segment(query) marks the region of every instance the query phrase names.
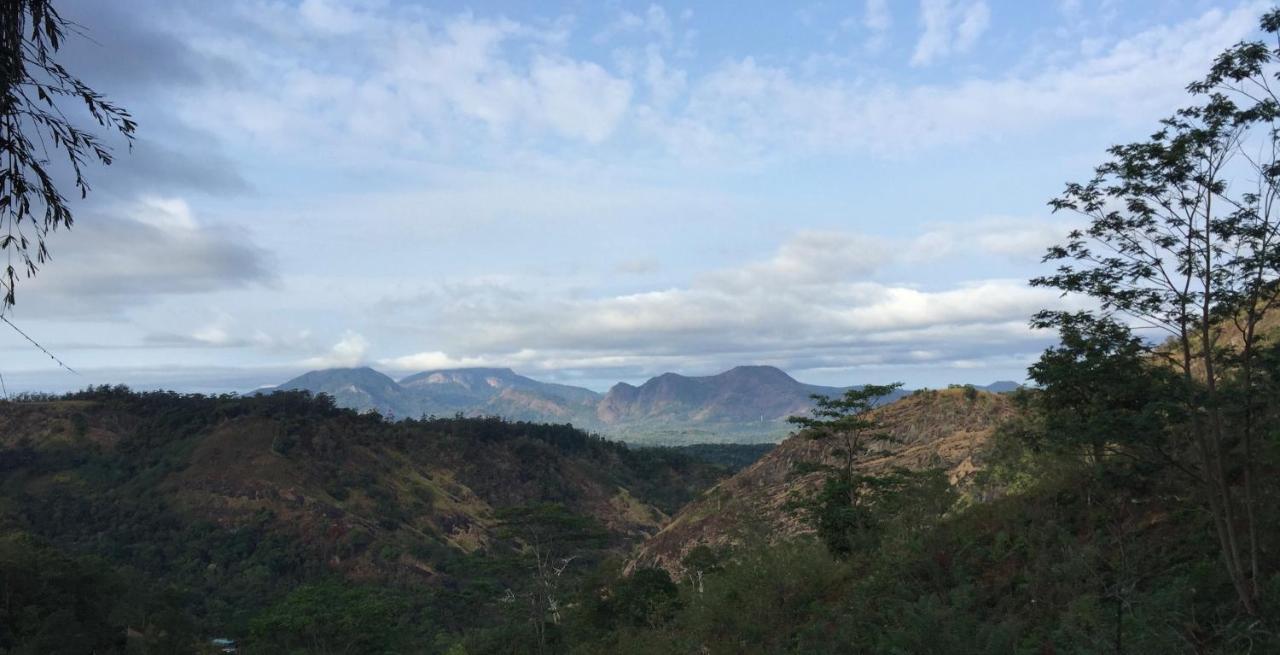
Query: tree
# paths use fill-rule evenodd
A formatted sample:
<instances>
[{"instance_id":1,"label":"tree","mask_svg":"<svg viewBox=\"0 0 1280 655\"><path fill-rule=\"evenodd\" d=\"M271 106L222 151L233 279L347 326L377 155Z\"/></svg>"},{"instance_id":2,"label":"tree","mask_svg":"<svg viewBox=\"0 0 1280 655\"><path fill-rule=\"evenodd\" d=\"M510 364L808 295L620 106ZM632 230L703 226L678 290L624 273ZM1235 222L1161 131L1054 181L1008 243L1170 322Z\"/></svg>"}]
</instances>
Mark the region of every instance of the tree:
<instances>
[{"instance_id":1,"label":"tree","mask_svg":"<svg viewBox=\"0 0 1280 655\"><path fill-rule=\"evenodd\" d=\"M1194 463L1229 577L1246 612L1257 613L1261 579L1257 525L1256 459L1258 422L1256 418L1258 325L1277 300L1276 278L1280 263L1280 216L1276 215L1280 192L1280 99L1272 89L1280 43L1272 45L1259 41L1240 43L1218 57L1206 78L1188 86L1198 103L1175 112L1148 140L1109 148L1110 157L1086 183L1071 183L1050 205L1057 211L1072 211L1088 219L1088 228L1073 232L1066 243L1050 249L1044 260L1059 263L1055 273L1034 279L1031 284L1094 298L1104 318L1117 315L1166 335L1167 342L1151 351L1182 375L1182 405L1187 414L1182 443ZM1280 9L1263 15L1260 26L1273 40L1280 38ZM1037 316L1036 325L1062 327L1071 320L1067 314L1047 312ZM1229 405L1243 403L1241 419L1235 421ZM1224 392L1231 385L1239 395Z\"/></svg>"},{"instance_id":2,"label":"tree","mask_svg":"<svg viewBox=\"0 0 1280 655\"><path fill-rule=\"evenodd\" d=\"M1029 371L1029 376L1041 388L1030 396L1041 421L1033 436L1048 443L1038 444L1087 458L1096 466L1113 457L1122 457L1144 465L1160 465L1177 462L1166 450L1166 427L1177 409L1167 400L1175 395L1178 387L1172 373L1167 367L1152 366L1148 345L1127 327L1111 319L1081 312L1068 314L1053 314L1047 322L1059 328L1060 344L1047 349Z\"/></svg>"},{"instance_id":3,"label":"tree","mask_svg":"<svg viewBox=\"0 0 1280 655\"><path fill-rule=\"evenodd\" d=\"M609 604L613 618L618 622L633 627L656 628L672 620L680 608L678 588L665 570L658 568L641 568L619 581L615 586Z\"/></svg>"},{"instance_id":4,"label":"tree","mask_svg":"<svg viewBox=\"0 0 1280 655\"><path fill-rule=\"evenodd\" d=\"M283 653L386 653L403 647L409 633L403 617L408 613L408 603L390 590L348 584L338 580L331 580L297 588L287 596L264 611L251 622L251 644L255 647Z\"/></svg>"},{"instance_id":5,"label":"tree","mask_svg":"<svg viewBox=\"0 0 1280 655\"><path fill-rule=\"evenodd\" d=\"M866 544L866 539L873 532L869 498L878 481L875 476L858 473L856 467L858 459L868 454L873 443L889 439L871 413L885 397L901 387L901 382L887 385L869 385L847 390L841 397L833 398L816 394L812 396L816 405L810 417L792 416L787 421L800 426L806 438L835 442L834 453L841 461L840 467L828 467L829 474L817 494L807 500L804 506L814 524L820 538L834 556L845 559Z\"/></svg>"},{"instance_id":6,"label":"tree","mask_svg":"<svg viewBox=\"0 0 1280 655\"><path fill-rule=\"evenodd\" d=\"M527 601L538 652L546 652L554 627L561 623L564 597L562 586L567 569L587 551L603 546L608 534L589 518L576 515L554 502L502 509L496 514L500 522L500 537L523 542L525 555L530 559L529 566L533 578L530 590L518 592L508 589L507 602Z\"/></svg>"},{"instance_id":7,"label":"tree","mask_svg":"<svg viewBox=\"0 0 1280 655\"><path fill-rule=\"evenodd\" d=\"M129 113L83 83L54 59L68 32L77 28L56 11L49 0L8 0L0 10L0 114L0 249L8 258L0 284L4 291L0 314L14 304L20 268L30 278L49 257L46 239L52 230L71 227L74 218L58 182L65 169L72 175L74 187L83 198L90 188L84 174L85 166L94 161L108 166L112 161L111 150L98 136L78 126L67 114L75 108L62 105L63 98L72 101L102 128L122 134L131 144L136 125ZM48 147L62 151L62 171L50 157Z\"/></svg>"},{"instance_id":8,"label":"tree","mask_svg":"<svg viewBox=\"0 0 1280 655\"><path fill-rule=\"evenodd\" d=\"M123 652L125 645L124 626L112 620L111 609L120 589L119 581L104 569L103 562L84 559L74 559L24 533L8 531L0 539L0 653L58 653Z\"/></svg>"}]
</instances>

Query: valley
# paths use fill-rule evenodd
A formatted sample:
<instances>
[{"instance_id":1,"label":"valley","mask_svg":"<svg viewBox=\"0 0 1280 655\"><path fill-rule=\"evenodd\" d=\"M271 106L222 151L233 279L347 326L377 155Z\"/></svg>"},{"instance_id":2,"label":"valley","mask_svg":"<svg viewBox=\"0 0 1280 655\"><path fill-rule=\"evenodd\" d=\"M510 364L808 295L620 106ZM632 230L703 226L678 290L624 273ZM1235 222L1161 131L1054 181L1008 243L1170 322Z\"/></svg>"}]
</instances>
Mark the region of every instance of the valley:
<instances>
[{"instance_id":1,"label":"valley","mask_svg":"<svg viewBox=\"0 0 1280 655\"><path fill-rule=\"evenodd\" d=\"M225 0L218 2L11 0L0 4L0 252L0 584L0 655L1263 655L1280 653L1280 9L1246 0L1164 2L940 0L840 3L442 3L371 0Z\"/></svg>"}]
</instances>

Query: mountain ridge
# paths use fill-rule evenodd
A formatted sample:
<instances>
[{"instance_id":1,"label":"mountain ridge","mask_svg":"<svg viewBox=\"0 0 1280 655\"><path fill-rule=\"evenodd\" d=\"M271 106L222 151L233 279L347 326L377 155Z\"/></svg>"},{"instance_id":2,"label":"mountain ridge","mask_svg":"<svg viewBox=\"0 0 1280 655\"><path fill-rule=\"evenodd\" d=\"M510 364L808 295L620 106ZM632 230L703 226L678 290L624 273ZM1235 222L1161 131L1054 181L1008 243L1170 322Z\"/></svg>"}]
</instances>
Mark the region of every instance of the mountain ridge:
<instances>
[{"instance_id":1,"label":"mountain ridge","mask_svg":"<svg viewBox=\"0 0 1280 655\"><path fill-rule=\"evenodd\" d=\"M792 430L787 417L805 414L814 407L813 395L834 397L851 388L802 383L780 368L767 365L740 365L712 375L690 376L672 372L661 373L638 385L620 381L603 393L581 387L537 380L504 367L472 367L428 370L405 375L396 380L367 366L311 371L283 383L274 389L330 394L340 406L401 418L435 415L501 416L515 420L566 423L634 443L673 444L704 442L777 443ZM1001 381L979 390L1005 391L1018 387L1015 382ZM907 391L898 391L892 398L904 396Z\"/></svg>"}]
</instances>

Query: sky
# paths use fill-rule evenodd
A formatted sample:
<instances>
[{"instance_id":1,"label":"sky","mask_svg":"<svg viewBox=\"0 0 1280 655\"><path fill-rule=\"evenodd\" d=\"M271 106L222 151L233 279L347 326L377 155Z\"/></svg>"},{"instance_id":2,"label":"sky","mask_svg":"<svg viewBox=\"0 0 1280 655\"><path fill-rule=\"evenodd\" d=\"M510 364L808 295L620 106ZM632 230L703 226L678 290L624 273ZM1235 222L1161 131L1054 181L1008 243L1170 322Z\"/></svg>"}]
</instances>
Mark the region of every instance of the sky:
<instances>
[{"instance_id":1,"label":"sky","mask_svg":"<svg viewBox=\"0 0 1280 655\"><path fill-rule=\"evenodd\" d=\"M73 389L104 382L199 391L246 391L316 368L369 365L395 376L435 368L499 365L533 377L601 389L668 371L709 375L739 364L775 364L805 382L839 385L901 381L912 387L1025 378L1026 368L1054 338L1027 327L1036 310L1077 305L1026 281L1048 270L1039 257L1077 223L1046 206L1067 182L1087 179L1110 145L1142 139L1187 99L1185 89L1223 48L1254 34L1265 2L1091 0L621 3L422 3L403 0L63 0L56 5L86 31L61 51L67 68L132 112L140 126L132 150L116 139L116 163L90 172L91 195L74 203L76 225L49 238L53 260L21 285L9 318L76 371L65 371L11 330L0 331L0 369L8 391Z\"/></svg>"}]
</instances>

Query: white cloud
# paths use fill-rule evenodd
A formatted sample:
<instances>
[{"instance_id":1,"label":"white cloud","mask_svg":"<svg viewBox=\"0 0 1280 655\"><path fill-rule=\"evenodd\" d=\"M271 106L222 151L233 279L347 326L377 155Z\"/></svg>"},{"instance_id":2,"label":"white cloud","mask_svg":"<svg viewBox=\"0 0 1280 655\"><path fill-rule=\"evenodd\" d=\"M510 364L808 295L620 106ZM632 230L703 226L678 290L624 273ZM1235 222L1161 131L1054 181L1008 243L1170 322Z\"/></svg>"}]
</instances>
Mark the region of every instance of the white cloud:
<instances>
[{"instance_id":1,"label":"white cloud","mask_svg":"<svg viewBox=\"0 0 1280 655\"><path fill-rule=\"evenodd\" d=\"M440 351L425 351L404 356L382 359L377 362L379 366L398 371L420 371L456 368L505 366L513 364L513 358L508 356L500 359L493 359L485 357L468 357L456 358Z\"/></svg>"},{"instance_id":2,"label":"white cloud","mask_svg":"<svg viewBox=\"0 0 1280 655\"><path fill-rule=\"evenodd\" d=\"M809 231L800 232L781 246L776 255L767 261L747 265L735 270L717 272L706 276L709 283L728 288L754 288L821 284L864 277L877 269L889 259L891 253L883 240L865 236L833 231Z\"/></svg>"},{"instance_id":3,"label":"white cloud","mask_svg":"<svg viewBox=\"0 0 1280 655\"><path fill-rule=\"evenodd\" d=\"M177 197L162 197L147 195L140 198L136 205L127 211L130 217L139 222L165 231L194 231L199 227L189 205L184 199Z\"/></svg>"},{"instance_id":4,"label":"white cloud","mask_svg":"<svg viewBox=\"0 0 1280 655\"><path fill-rule=\"evenodd\" d=\"M275 277L270 254L258 247L244 231L200 222L182 198L145 197L139 202L112 210L78 217L73 229L49 239L53 258L41 268L39 275L19 287L15 314L24 317L100 317L114 315L125 308L152 303L163 296L199 294L269 282Z\"/></svg>"},{"instance_id":5,"label":"white cloud","mask_svg":"<svg viewBox=\"0 0 1280 655\"><path fill-rule=\"evenodd\" d=\"M359 13L360 20L348 22L339 17L350 10L325 1L275 9L276 15L256 17L259 22L271 21L270 29L282 43L261 43L254 33L239 37L223 34L204 43L205 50L236 62L245 73L231 85L185 98L180 110L188 120L203 126L225 125L228 117L235 125L283 151L321 140L331 147L339 143L350 150L442 146L473 137L468 128L479 126L488 137L553 137L597 143L613 134L631 101L631 81L615 76L595 62L565 56L560 27L536 28L504 19L486 20L465 13L439 23L408 10ZM337 48L348 55L335 60L332 54Z\"/></svg>"},{"instance_id":6,"label":"white cloud","mask_svg":"<svg viewBox=\"0 0 1280 655\"><path fill-rule=\"evenodd\" d=\"M538 108L543 120L560 134L581 139L590 143L599 143L611 134L629 105L632 91L630 83L613 77L598 65L588 62L575 62L564 58L554 59L540 58L534 62L531 72L531 79L537 90Z\"/></svg>"},{"instance_id":7,"label":"white cloud","mask_svg":"<svg viewBox=\"0 0 1280 655\"><path fill-rule=\"evenodd\" d=\"M870 34L867 41L866 48L872 52L877 52L883 48L887 40L887 33L892 25L892 19L887 0L866 0L862 22Z\"/></svg>"},{"instance_id":8,"label":"white cloud","mask_svg":"<svg viewBox=\"0 0 1280 655\"><path fill-rule=\"evenodd\" d=\"M247 74L234 84L185 95L179 102L183 115L204 129L223 131L227 122L280 152L310 152L313 143L325 143L325 152L381 163L397 155L461 156L480 161L505 161L550 139L585 148L567 153L609 156L602 145L644 143L687 163L739 166L818 153L895 155L1086 120L1150 122L1185 98L1184 85L1204 70L1214 53L1254 31L1257 6L1207 11L1180 24L1154 27L1117 41L1103 34L1082 57L1078 38L1060 47L1061 55L1033 57L1037 66L1011 66L999 73L932 84L907 84L899 77L852 77L808 69L822 52L797 60L744 56L699 68L699 74L672 64L681 56L660 37L677 26L660 6L621 15L618 26L656 39L610 51L614 63L586 58L570 47L569 20L540 25L464 14L447 17L387 7L378 12L360 10L351 32L335 35L303 19L300 8L276 6L270 19L280 43L261 42L258 34L198 40L204 54L230 59ZM973 49L990 25L990 11L985 0L924 0L920 11L926 26L911 59L918 66ZM869 0L859 20L872 41L885 37L893 21L886 2Z\"/></svg>"},{"instance_id":9,"label":"white cloud","mask_svg":"<svg viewBox=\"0 0 1280 655\"><path fill-rule=\"evenodd\" d=\"M420 369L467 365L508 365L531 369L555 367L658 370L676 357L714 367L761 360L790 368L937 363L979 360L1037 351L1045 340L1026 326L1031 313L1061 303L1055 291L1029 288L1023 280L979 280L930 289L864 279L877 261L865 261L866 254L889 250L888 244L852 234L802 233L780 246L772 257L697 278L685 286L598 297L571 298L553 289L526 288L521 292L486 293L476 286L463 295L435 295L430 303L410 302L384 311L414 316L416 324L449 326L448 331L429 330L419 338L439 345L437 349L382 360L383 365L398 369Z\"/></svg>"},{"instance_id":10,"label":"white cloud","mask_svg":"<svg viewBox=\"0 0 1280 655\"><path fill-rule=\"evenodd\" d=\"M1034 264L1040 261L1048 247L1062 242L1076 224L1071 220L1059 217L1043 218L989 216L977 220L936 224L915 238L903 251L907 260L926 261L953 254L975 254L996 255L1014 263Z\"/></svg>"},{"instance_id":11,"label":"white cloud","mask_svg":"<svg viewBox=\"0 0 1280 655\"><path fill-rule=\"evenodd\" d=\"M890 14L887 0L866 0L863 23L870 30L877 32L882 32L888 30L892 23L892 18Z\"/></svg>"},{"instance_id":12,"label":"white cloud","mask_svg":"<svg viewBox=\"0 0 1280 655\"><path fill-rule=\"evenodd\" d=\"M198 329L190 336L195 340L199 342L215 346L222 346L231 343L232 339L225 320L220 320L216 322Z\"/></svg>"},{"instance_id":13,"label":"white cloud","mask_svg":"<svg viewBox=\"0 0 1280 655\"><path fill-rule=\"evenodd\" d=\"M953 54L961 54L969 51L988 27L991 12L984 0L921 0L920 9L924 31L918 42L911 60L912 65L918 66L927 65L939 58Z\"/></svg>"},{"instance_id":14,"label":"white cloud","mask_svg":"<svg viewBox=\"0 0 1280 655\"><path fill-rule=\"evenodd\" d=\"M358 30L369 22L369 18L352 7L349 2L344 4L330 0L303 0L298 7L298 11L305 23L311 27L328 34L348 34Z\"/></svg>"},{"instance_id":15,"label":"white cloud","mask_svg":"<svg viewBox=\"0 0 1280 655\"><path fill-rule=\"evenodd\" d=\"M823 10L842 30L826 42L778 44L768 39L724 42L726 24L708 19L707 56L695 59L689 13L640 5L622 13L604 48L590 44L599 10L573 17L461 12L387 0L238 0L139 10L164 2L92 3L114 9L119 24L154 22L201 69L157 76L140 104L122 95L152 137L172 145L172 128L187 123L178 151L225 152L182 174L191 180L222 166L239 166L255 186L224 183L218 197L179 195L213 187L175 186L155 157L126 185L100 184L116 200L143 188L156 194L103 219L86 210L72 233L55 235L53 261L18 304L23 316L107 317L96 340L191 361L254 365L263 361L347 364L404 353L383 361L407 368L508 363L543 371L556 367L705 370L750 360L795 367L943 366L995 360L1036 348L1025 315L1054 299L1017 281L1061 230L1055 222L996 217L958 224L919 224L943 202L913 195L921 180L954 171L959 154L936 149L975 143L973 166L992 171L990 185L938 189L969 213L990 198L991 211L1026 213L1033 173L1094 163L1071 138L1083 128L1134 133L1185 100L1184 84L1202 72L1216 51L1254 32L1258 4L1205 11L1168 26L1139 10L1061 32L1062 17L1001 19L999 43L1010 64L977 57L943 70L906 70L909 57L937 65L993 40L987 1L933 2L932 42L904 41L902 61L871 60L861 48L915 25L906 5L876 0ZM793 238L738 265L712 264L754 247L784 224L798 229ZM846 231L804 231L806 225L868 226L889 223L883 234L927 233L919 237L874 238ZM271 243L289 269L281 288L263 288L272 261L254 243ZM138 56L100 67L119 69L111 87L154 62L179 58ZM878 158L915 158L902 176L862 175ZM1053 152L1010 152L1043 136ZM214 305L229 308L242 323L212 321ZM381 293L411 300L368 311ZM237 221L252 233L218 227L211 216ZM1014 182L1003 174L1026 161L1028 170ZM306 326L327 338L290 338ZM83 324L66 322L64 334L83 334Z\"/></svg>"},{"instance_id":16,"label":"white cloud","mask_svg":"<svg viewBox=\"0 0 1280 655\"><path fill-rule=\"evenodd\" d=\"M1215 53L1253 32L1257 15L1253 5L1226 12L1214 9L1181 24L1153 28L1114 43L1092 58L1074 57L1070 65L1018 75L965 79L950 83L911 86L808 78L785 66L763 64L750 57L730 61L692 82L683 111L672 116L646 116L645 128L689 161L735 163L773 160L805 153L870 153L897 158L923 149L966 143L995 136L1005 138L1040 129L1090 120L1146 125L1186 100L1185 85L1204 71ZM977 34L980 12L969 22L968 34Z\"/></svg>"},{"instance_id":17,"label":"white cloud","mask_svg":"<svg viewBox=\"0 0 1280 655\"><path fill-rule=\"evenodd\" d=\"M680 96L684 93L687 87L687 72L670 67L658 48L652 46L646 49L645 61L643 71L643 80L649 91L651 105L658 110L665 110Z\"/></svg>"},{"instance_id":18,"label":"white cloud","mask_svg":"<svg viewBox=\"0 0 1280 655\"><path fill-rule=\"evenodd\" d=\"M605 44L613 40L620 35L631 33L639 33L654 37L666 43L671 42L674 36L674 29L671 19L663 7L652 3L643 13L639 14L624 10L611 22L595 35L592 40L598 44ZM691 16L686 9L685 21Z\"/></svg>"},{"instance_id":19,"label":"white cloud","mask_svg":"<svg viewBox=\"0 0 1280 655\"><path fill-rule=\"evenodd\" d=\"M335 343L329 351L323 354L305 359L301 362L304 366L316 368L354 367L365 363L370 344L367 339L358 333L348 330L339 341Z\"/></svg>"}]
</instances>

